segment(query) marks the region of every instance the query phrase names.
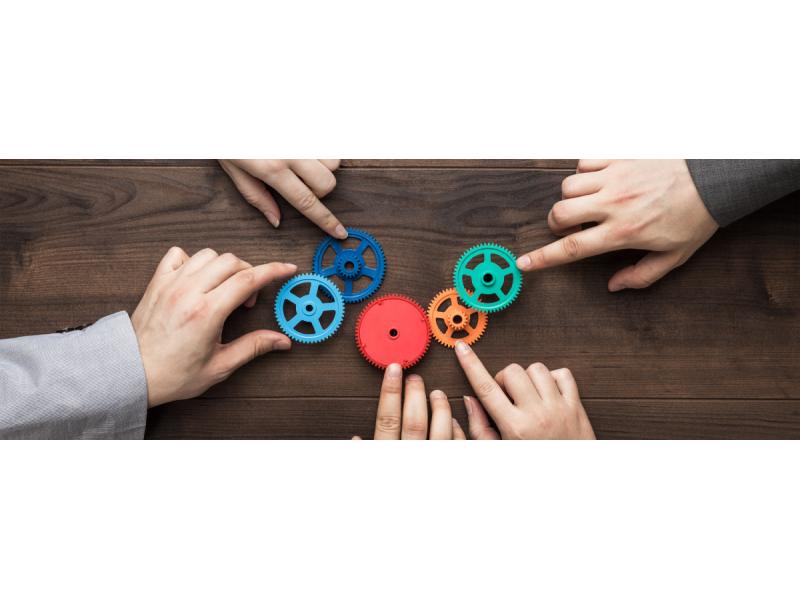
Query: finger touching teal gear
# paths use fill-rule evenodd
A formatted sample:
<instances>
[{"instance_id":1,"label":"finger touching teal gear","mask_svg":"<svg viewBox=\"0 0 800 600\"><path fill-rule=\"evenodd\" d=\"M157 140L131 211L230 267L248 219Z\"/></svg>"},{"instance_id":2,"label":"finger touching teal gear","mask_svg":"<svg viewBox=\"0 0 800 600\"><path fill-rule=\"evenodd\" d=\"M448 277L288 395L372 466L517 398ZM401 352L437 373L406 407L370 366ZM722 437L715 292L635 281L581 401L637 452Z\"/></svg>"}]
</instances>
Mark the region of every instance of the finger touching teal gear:
<instances>
[{"instance_id":1,"label":"finger touching teal gear","mask_svg":"<svg viewBox=\"0 0 800 600\"><path fill-rule=\"evenodd\" d=\"M341 292L331 280L315 274L299 274L285 282L277 294L275 305L275 314L280 329L292 340L303 343L318 343L330 338L339 328L344 318L345 306Z\"/></svg>"},{"instance_id":2,"label":"finger touching teal gear","mask_svg":"<svg viewBox=\"0 0 800 600\"><path fill-rule=\"evenodd\" d=\"M348 303L359 302L369 297L380 287L386 272L386 260L382 247L374 237L363 231L353 228L347 228L348 238L344 240L338 240L329 236L321 242L316 251L313 261L313 273L332 279L335 283L340 284L344 301Z\"/></svg>"},{"instance_id":3,"label":"finger touching teal gear","mask_svg":"<svg viewBox=\"0 0 800 600\"><path fill-rule=\"evenodd\" d=\"M522 285L522 274L516 266L516 257L507 248L491 243L485 243L468 249L459 259L454 270L454 285L462 302L468 307L485 312L495 312L507 308L519 295Z\"/></svg>"}]
</instances>

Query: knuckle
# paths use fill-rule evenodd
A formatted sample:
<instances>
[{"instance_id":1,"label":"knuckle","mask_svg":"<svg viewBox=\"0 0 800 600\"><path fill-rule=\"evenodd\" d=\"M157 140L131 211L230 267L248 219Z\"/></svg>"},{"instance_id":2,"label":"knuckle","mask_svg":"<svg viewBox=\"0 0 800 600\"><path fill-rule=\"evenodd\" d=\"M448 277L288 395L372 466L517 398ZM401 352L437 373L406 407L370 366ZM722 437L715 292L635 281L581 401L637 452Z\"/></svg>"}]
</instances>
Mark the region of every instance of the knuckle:
<instances>
[{"instance_id":1,"label":"knuckle","mask_svg":"<svg viewBox=\"0 0 800 600\"><path fill-rule=\"evenodd\" d=\"M403 423L403 429L408 432L418 434L427 434L427 426L426 422L420 419L409 419Z\"/></svg>"},{"instance_id":2,"label":"knuckle","mask_svg":"<svg viewBox=\"0 0 800 600\"><path fill-rule=\"evenodd\" d=\"M561 247L565 255L574 259L580 257L582 248L581 242L575 236L569 236L560 240Z\"/></svg>"},{"instance_id":3,"label":"knuckle","mask_svg":"<svg viewBox=\"0 0 800 600\"><path fill-rule=\"evenodd\" d=\"M564 202L557 202L552 206L550 213L550 217L551 221L554 225L559 226L567 222L569 217L568 212L569 210L567 206Z\"/></svg>"},{"instance_id":4,"label":"knuckle","mask_svg":"<svg viewBox=\"0 0 800 600\"><path fill-rule=\"evenodd\" d=\"M479 396L484 396L489 395L493 393L498 389L498 384L492 379L488 378L484 379L477 383L475 390Z\"/></svg>"},{"instance_id":5,"label":"knuckle","mask_svg":"<svg viewBox=\"0 0 800 600\"><path fill-rule=\"evenodd\" d=\"M541 267L546 266L547 262L546 254L544 250L540 248L531 253L530 256L533 267Z\"/></svg>"},{"instance_id":6,"label":"knuckle","mask_svg":"<svg viewBox=\"0 0 800 600\"><path fill-rule=\"evenodd\" d=\"M286 165L285 161L281 160L271 159L267 159L260 162L260 170L266 175L273 175L285 169Z\"/></svg>"},{"instance_id":7,"label":"knuckle","mask_svg":"<svg viewBox=\"0 0 800 600\"><path fill-rule=\"evenodd\" d=\"M320 185L319 188L320 194L324 196L328 194L334 190L336 186L336 180L335 176L331 173L330 173Z\"/></svg>"},{"instance_id":8,"label":"knuckle","mask_svg":"<svg viewBox=\"0 0 800 600\"><path fill-rule=\"evenodd\" d=\"M312 209L318 201L316 197L312 192L308 191L303 193L296 201L295 205L298 210L302 212L306 212Z\"/></svg>"},{"instance_id":9,"label":"knuckle","mask_svg":"<svg viewBox=\"0 0 800 600\"><path fill-rule=\"evenodd\" d=\"M400 418L393 415L381 415L376 418L376 429L386 433L393 433L398 431L400 426Z\"/></svg>"},{"instance_id":10,"label":"knuckle","mask_svg":"<svg viewBox=\"0 0 800 600\"><path fill-rule=\"evenodd\" d=\"M238 263L239 259L233 253L227 252L219 256L220 261L224 262L226 264L230 264L232 265Z\"/></svg>"},{"instance_id":11,"label":"knuckle","mask_svg":"<svg viewBox=\"0 0 800 600\"><path fill-rule=\"evenodd\" d=\"M577 181L577 175L570 175L563 180L561 185L562 195L567 196L574 194L577 190L576 179Z\"/></svg>"},{"instance_id":12,"label":"knuckle","mask_svg":"<svg viewBox=\"0 0 800 600\"><path fill-rule=\"evenodd\" d=\"M252 269L246 269L239 272L235 275L238 284L247 287L252 287L255 283L255 274Z\"/></svg>"}]
</instances>

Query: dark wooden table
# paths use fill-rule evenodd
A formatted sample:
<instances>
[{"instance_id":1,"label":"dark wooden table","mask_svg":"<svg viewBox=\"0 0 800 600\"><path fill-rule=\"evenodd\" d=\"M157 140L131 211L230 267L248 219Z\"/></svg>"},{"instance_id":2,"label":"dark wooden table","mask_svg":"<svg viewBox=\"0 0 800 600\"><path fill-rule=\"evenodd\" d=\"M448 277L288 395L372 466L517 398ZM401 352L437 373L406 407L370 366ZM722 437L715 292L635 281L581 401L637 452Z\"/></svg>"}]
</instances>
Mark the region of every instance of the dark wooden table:
<instances>
[{"instance_id":1,"label":"dark wooden table","mask_svg":"<svg viewBox=\"0 0 800 600\"><path fill-rule=\"evenodd\" d=\"M492 315L486 336L475 347L490 369L540 360L552 368L566 366L575 373L590 417L600 438L800 438L800 201L789 197L717 234L690 262L648 290L609 294L605 283L614 271L639 256L628 251L526 276L520 299L506 311ZM132 312L160 257L173 244L191 253L206 247L233 252L251 262L292 261L307 271L322 234L286 204L281 229L276 231L244 201L214 161L0 161L0 338L42 333L93 320L120 309ZM380 240L388 258L388 273L380 292L406 293L425 305L438 290L451 285L452 266L465 248L492 240L520 253L552 240L545 219L549 207L560 198L560 182L574 167L574 161L391 161L349 160L338 173L338 186L327 202L347 225L366 229ZM147 436L153 438L342 438L371 435L381 374L360 358L352 335L360 305L349 305L342 329L332 340L262 357L198 399L177 402L149 412ZM450 351L435 343L416 371L452 397L456 418L466 423L461 395L469 389ZM277 285L265 289L255 309L236 311L225 328L226 339L257 327L276 327L272 307Z\"/></svg>"}]
</instances>

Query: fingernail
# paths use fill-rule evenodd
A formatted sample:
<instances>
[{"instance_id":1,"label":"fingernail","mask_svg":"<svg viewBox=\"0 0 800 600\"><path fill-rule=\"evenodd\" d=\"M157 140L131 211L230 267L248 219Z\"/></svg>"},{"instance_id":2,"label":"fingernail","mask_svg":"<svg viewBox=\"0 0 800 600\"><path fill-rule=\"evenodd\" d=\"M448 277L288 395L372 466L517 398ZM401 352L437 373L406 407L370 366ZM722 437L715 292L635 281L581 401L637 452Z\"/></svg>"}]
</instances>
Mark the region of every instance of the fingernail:
<instances>
[{"instance_id":1,"label":"fingernail","mask_svg":"<svg viewBox=\"0 0 800 600\"><path fill-rule=\"evenodd\" d=\"M440 390L435 390L431 392L431 398L441 399L445 397L444 393Z\"/></svg>"},{"instance_id":2,"label":"fingernail","mask_svg":"<svg viewBox=\"0 0 800 600\"><path fill-rule=\"evenodd\" d=\"M529 268L532 263L531 258L527 255L523 255L517 259L516 264L519 269L525 269Z\"/></svg>"},{"instance_id":3,"label":"fingernail","mask_svg":"<svg viewBox=\"0 0 800 600\"><path fill-rule=\"evenodd\" d=\"M274 348L278 350L288 350L291 348L291 344L289 341L285 340L280 340L275 343Z\"/></svg>"},{"instance_id":4,"label":"fingernail","mask_svg":"<svg viewBox=\"0 0 800 600\"><path fill-rule=\"evenodd\" d=\"M335 233L337 238L342 239L346 239L348 236L347 230L341 225L338 225L335 229Z\"/></svg>"},{"instance_id":5,"label":"fingernail","mask_svg":"<svg viewBox=\"0 0 800 600\"><path fill-rule=\"evenodd\" d=\"M623 284L618 282L609 285L609 291L612 292L616 292L626 288L627 287Z\"/></svg>"},{"instance_id":6,"label":"fingernail","mask_svg":"<svg viewBox=\"0 0 800 600\"><path fill-rule=\"evenodd\" d=\"M471 415L473 410L472 402L472 398L469 396L464 395L463 398L466 410L468 415Z\"/></svg>"},{"instance_id":7,"label":"fingernail","mask_svg":"<svg viewBox=\"0 0 800 600\"><path fill-rule=\"evenodd\" d=\"M387 375L391 377L398 377L402 376L402 369L400 365L396 363L393 363L388 366L387 371Z\"/></svg>"},{"instance_id":8,"label":"fingernail","mask_svg":"<svg viewBox=\"0 0 800 600\"><path fill-rule=\"evenodd\" d=\"M266 213L266 216L268 220L274 228L278 228L280 224L280 218L272 213Z\"/></svg>"},{"instance_id":9,"label":"fingernail","mask_svg":"<svg viewBox=\"0 0 800 600\"><path fill-rule=\"evenodd\" d=\"M412 381L416 382L418 381L422 381L422 379L419 375L415 374L412 374L407 376L407 381Z\"/></svg>"},{"instance_id":10,"label":"fingernail","mask_svg":"<svg viewBox=\"0 0 800 600\"><path fill-rule=\"evenodd\" d=\"M462 341L460 341L456 343L455 349L458 354L465 355L469 354L470 350L469 346L465 343Z\"/></svg>"},{"instance_id":11,"label":"fingernail","mask_svg":"<svg viewBox=\"0 0 800 600\"><path fill-rule=\"evenodd\" d=\"M284 266L290 269L292 269L296 270L297 268L298 267L294 264L290 263L284 263Z\"/></svg>"}]
</instances>

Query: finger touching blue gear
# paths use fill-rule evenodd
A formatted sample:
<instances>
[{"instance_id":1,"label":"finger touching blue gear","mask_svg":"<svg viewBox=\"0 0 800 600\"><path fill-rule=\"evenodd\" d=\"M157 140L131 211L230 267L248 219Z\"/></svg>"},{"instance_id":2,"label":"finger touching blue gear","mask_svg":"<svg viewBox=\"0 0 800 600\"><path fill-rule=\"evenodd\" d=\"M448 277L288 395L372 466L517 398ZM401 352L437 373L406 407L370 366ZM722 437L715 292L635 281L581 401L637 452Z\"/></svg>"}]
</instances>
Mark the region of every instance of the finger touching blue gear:
<instances>
[{"instance_id":1,"label":"finger touching blue gear","mask_svg":"<svg viewBox=\"0 0 800 600\"><path fill-rule=\"evenodd\" d=\"M460 300L468 307L485 312L494 312L502 310L509 306L518 296L522 286L522 273L516 266L516 259L512 252L501 246L489 242L468 249L460 258L454 270L454 284Z\"/></svg>"},{"instance_id":2,"label":"finger touching blue gear","mask_svg":"<svg viewBox=\"0 0 800 600\"><path fill-rule=\"evenodd\" d=\"M352 228L347 228L348 236L347 240L338 240L330 236L323 240L317 249L313 261L313 269L314 273L331 279L340 285L345 303L354 303L366 299L379 289L385 275L386 261L382 248L376 239L366 232ZM366 285L358 285L363 280Z\"/></svg>"},{"instance_id":3,"label":"finger touching blue gear","mask_svg":"<svg viewBox=\"0 0 800 600\"><path fill-rule=\"evenodd\" d=\"M282 286L277 295L275 305L276 319L281 330L292 340L303 343L318 343L330 338L339 328L344 318L345 305L341 292L331 280L315 274L300 274L290 279Z\"/></svg>"}]
</instances>

